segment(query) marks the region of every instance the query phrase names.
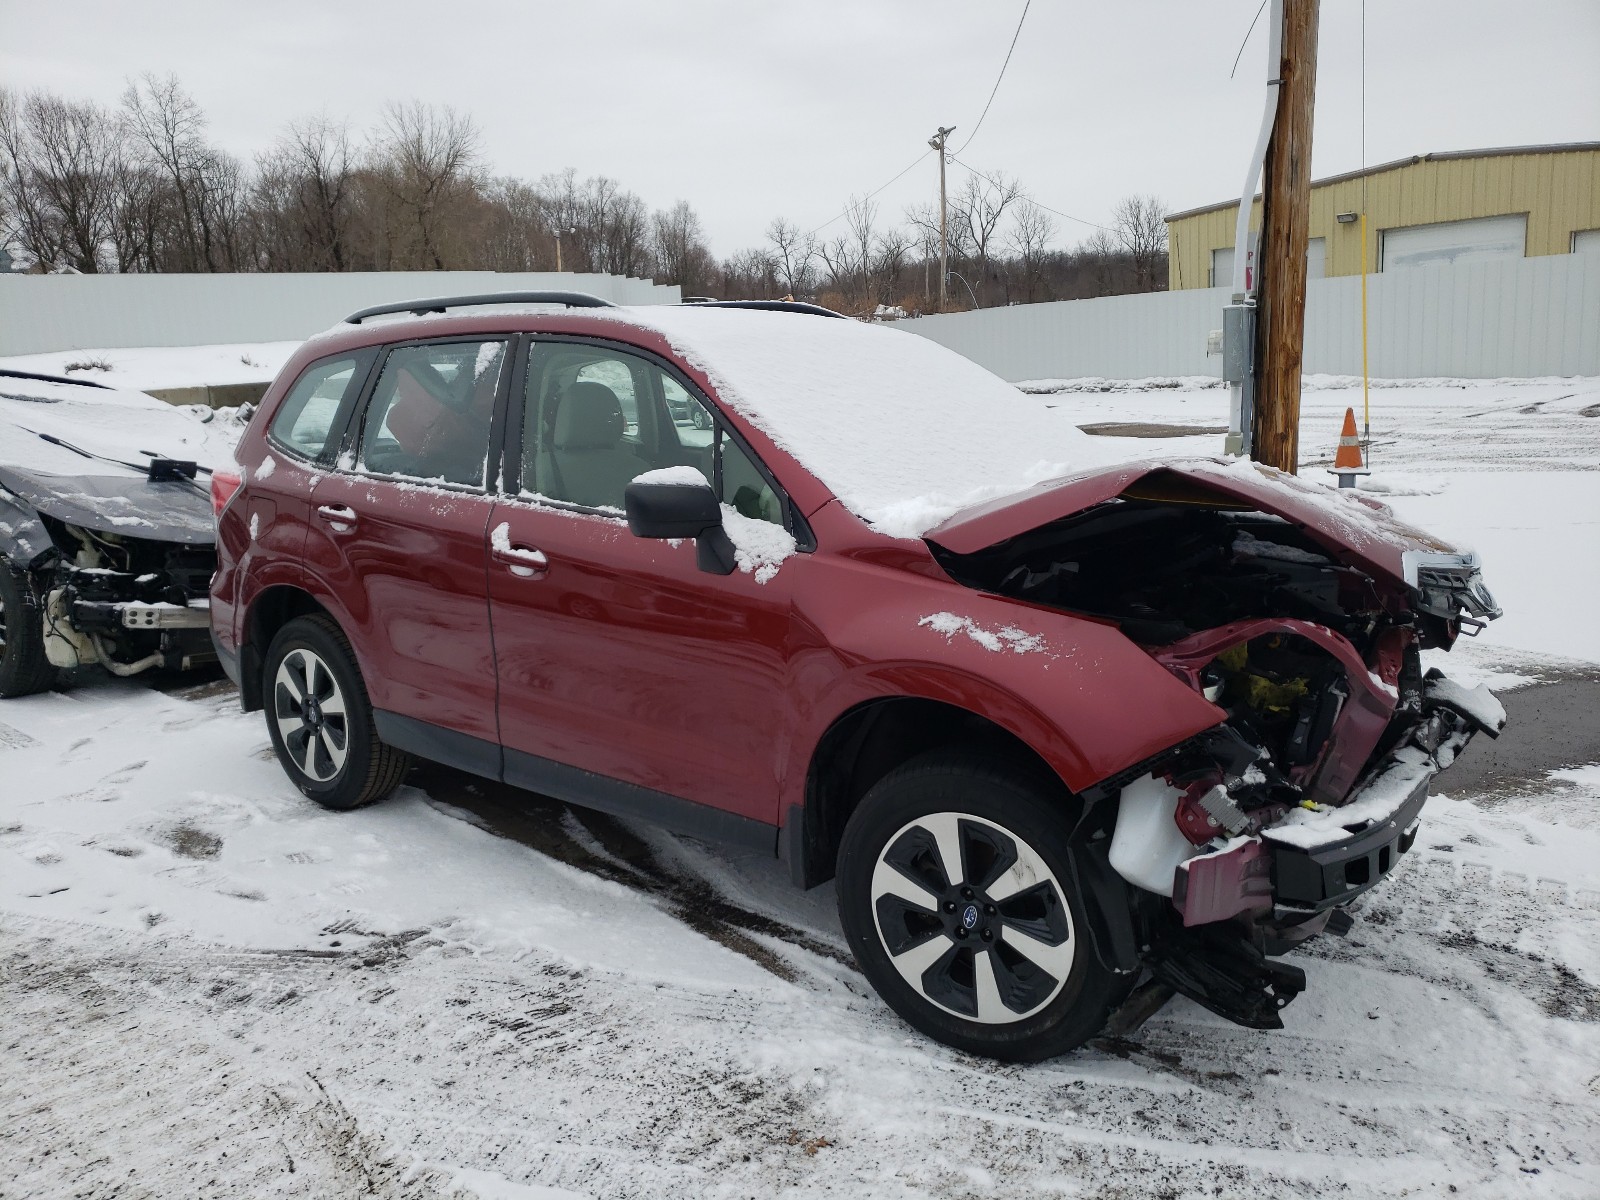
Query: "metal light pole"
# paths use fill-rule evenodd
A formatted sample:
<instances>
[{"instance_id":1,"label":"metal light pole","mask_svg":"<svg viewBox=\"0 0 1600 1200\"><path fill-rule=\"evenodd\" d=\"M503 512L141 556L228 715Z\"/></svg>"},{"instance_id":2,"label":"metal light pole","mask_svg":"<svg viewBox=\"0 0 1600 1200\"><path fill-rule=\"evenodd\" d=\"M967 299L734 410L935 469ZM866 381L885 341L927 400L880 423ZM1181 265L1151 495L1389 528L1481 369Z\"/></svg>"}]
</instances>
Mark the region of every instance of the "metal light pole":
<instances>
[{"instance_id":1,"label":"metal light pole","mask_svg":"<svg viewBox=\"0 0 1600 1200\"><path fill-rule=\"evenodd\" d=\"M946 188L946 156L945 149L949 133L953 132L956 127L940 127L934 137L929 140L929 145L938 151L940 172L940 201L939 222L940 244L940 264L939 311L943 312L946 306L947 260L947 211Z\"/></svg>"}]
</instances>

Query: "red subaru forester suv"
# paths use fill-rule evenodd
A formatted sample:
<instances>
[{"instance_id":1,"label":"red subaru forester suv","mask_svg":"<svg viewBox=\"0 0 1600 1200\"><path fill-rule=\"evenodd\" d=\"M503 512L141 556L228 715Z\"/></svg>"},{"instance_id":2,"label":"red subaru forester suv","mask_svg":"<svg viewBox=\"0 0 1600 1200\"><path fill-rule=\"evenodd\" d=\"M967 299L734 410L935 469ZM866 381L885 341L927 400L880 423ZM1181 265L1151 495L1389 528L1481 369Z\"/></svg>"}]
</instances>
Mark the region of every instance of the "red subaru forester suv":
<instances>
[{"instance_id":1,"label":"red subaru forester suv","mask_svg":"<svg viewBox=\"0 0 1600 1200\"><path fill-rule=\"evenodd\" d=\"M1419 654L1498 614L1473 558L1395 520L1383 506L1244 462L1213 459L1107 464L1106 441L1084 437L1055 398L1030 397L928 339L784 302L619 309L577 293L537 293L412 302L359 313L301 348L267 393L238 450L238 477L215 476L219 566L212 589L213 640L248 710L262 709L284 771L309 798L349 810L390 794L415 755L580 805L774 853L804 888L836 877L841 923L864 973L895 1011L932 1037L979 1054L1034 1060L1078 1046L1143 982L1136 1008L1176 991L1241 1024L1270 1029L1306 977L1274 957L1315 932L1349 927L1342 907L1385 875L1412 843L1431 779L1477 730L1497 734L1505 715L1492 697L1423 671Z\"/></svg>"}]
</instances>

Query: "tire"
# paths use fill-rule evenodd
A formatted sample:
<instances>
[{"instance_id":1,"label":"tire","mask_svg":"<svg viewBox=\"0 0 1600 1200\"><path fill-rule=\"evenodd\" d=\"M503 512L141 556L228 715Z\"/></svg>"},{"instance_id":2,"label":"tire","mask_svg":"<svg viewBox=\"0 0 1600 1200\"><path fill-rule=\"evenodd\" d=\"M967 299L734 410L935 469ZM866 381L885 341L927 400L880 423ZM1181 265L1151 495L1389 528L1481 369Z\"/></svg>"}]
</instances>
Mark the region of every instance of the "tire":
<instances>
[{"instance_id":1,"label":"tire","mask_svg":"<svg viewBox=\"0 0 1600 1200\"><path fill-rule=\"evenodd\" d=\"M0 557L0 698L15 698L46 691L54 685L58 674L46 657L41 612L25 574L14 568L8 560Z\"/></svg>"},{"instance_id":2,"label":"tire","mask_svg":"<svg viewBox=\"0 0 1600 1200\"><path fill-rule=\"evenodd\" d=\"M846 824L837 865L839 917L858 963L881 997L914 1028L947 1045L978 1055L1013 1061L1037 1061L1068 1052L1099 1032L1133 981L1102 966L1089 940L1087 915L1068 885L1070 853L1060 785L1017 770L995 757L956 751L926 753L891 772L869 790ZM963 861L955 884L946 879L943 845Z\"/></svg>"},{"instance_id":3,"label":"tire","mask_svg":"<svg viewBox=\"0 0 1600 1200\"><path fill-rule=\"evenodd\" d=\"M281 766L300 791L324 807L345 812L378 801L392 793L410 768L410 757L378 739L367 692L347 639L334 621L323 615L297 617L284 625L271 642L263 665L262 692L269 735Z\"/></svg>"}]
</instances>

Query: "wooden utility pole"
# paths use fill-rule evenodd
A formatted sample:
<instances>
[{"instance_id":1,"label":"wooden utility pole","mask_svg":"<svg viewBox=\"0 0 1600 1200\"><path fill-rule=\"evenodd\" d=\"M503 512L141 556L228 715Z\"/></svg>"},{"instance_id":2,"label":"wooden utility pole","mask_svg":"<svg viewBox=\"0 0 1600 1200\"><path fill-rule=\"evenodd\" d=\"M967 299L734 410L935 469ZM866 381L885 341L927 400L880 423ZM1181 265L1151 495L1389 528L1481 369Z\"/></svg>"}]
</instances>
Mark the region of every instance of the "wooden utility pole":
<instances>
[{"instance_id":1,"label":"wooden utility pole","mask_svg":"<svg viewBox=\"0 0 1600 1200\"><path fill-rule=\"evenodd\" d=\"M1262 224L1257 259L1256 396L1251 454L1254 459L1291 473L1297 471L1312 146L1312 126L1317 54L1319 0L1285 0L1276 118L1264 165Z\"/></svg>"},{"instance_id":2,"label":"wooden utility pole","mask_svg":"<svg viewBox=\"0 0 1600 1200\"><path fill-rule=\"evenodd\" d=\"M943 312L946 308L947 260L947 209L946 186L946 144L949 133L953 132L956 127L940 127L929 143L939 154L940 203L939 221L940 249L939 311Z\"/></svg>"}]
</instances>

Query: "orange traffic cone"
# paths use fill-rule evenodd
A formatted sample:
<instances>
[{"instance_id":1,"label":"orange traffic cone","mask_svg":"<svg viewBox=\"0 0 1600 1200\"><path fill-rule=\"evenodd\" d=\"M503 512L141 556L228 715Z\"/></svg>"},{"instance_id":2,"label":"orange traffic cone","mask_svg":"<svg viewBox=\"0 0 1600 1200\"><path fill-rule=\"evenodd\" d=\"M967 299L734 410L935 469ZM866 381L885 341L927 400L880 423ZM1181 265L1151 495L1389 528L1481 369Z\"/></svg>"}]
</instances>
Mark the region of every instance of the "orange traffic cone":
<instances>
[{"instance_id":1,"label":"orange traffic cone","mask_svg":"<svg viewBox=\"0 0 1600 1200\"><path fill-rule=\"evenodd\" d=\"M1362 451L1352 408L1347 408L1333 467L1330 472L1338 475L1340 488L1355 488L1357 476L1371 474L1363 465Z\"/></svg>"}]
</instances>

